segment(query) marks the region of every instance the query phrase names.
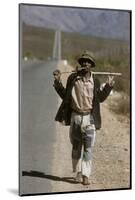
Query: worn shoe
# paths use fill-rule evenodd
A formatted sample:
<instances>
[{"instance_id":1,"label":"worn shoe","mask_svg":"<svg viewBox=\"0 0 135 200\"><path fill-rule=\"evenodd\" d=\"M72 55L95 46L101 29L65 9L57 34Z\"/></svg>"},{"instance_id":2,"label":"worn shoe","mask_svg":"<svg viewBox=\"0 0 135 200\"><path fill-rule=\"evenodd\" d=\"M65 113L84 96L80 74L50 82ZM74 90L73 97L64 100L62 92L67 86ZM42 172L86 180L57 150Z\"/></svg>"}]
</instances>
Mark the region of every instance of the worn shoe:
<instances>
[{"instance_id":1,"label":"worn shoe","mask_svg":"<svg viewBox=\"0 0 135 200\"><path fill-rule=\"evenodd\" d=\"M82 178L82 173L80 172L78 172L75 178L75 182L78 183L82 183L83 179Z\"/></svg>"},{"instance_id":2,"label":"worn shoe","mask_svg":"<svg viewBox=\"0 0 135 200\"><path fill-rule=\"evenodd\" d=\"M83 185L90 185L90 181L89 181L88 177L84 176L83 177Z\"/></svg>"}]
</instances>

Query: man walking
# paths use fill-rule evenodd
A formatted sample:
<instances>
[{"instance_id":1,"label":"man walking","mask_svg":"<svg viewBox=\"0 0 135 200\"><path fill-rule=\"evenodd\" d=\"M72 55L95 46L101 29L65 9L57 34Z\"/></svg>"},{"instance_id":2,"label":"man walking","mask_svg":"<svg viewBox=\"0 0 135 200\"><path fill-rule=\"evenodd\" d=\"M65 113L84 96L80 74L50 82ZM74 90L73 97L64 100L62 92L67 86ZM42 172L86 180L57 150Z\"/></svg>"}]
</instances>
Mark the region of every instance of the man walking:
<instances>
[{"instance_id":1,"label":"man walking","mask_svg":"<svg viewBox=\"0 0 135 200\"><path fill-rule=\"evenodd\" d=\"M76 176L75 181L82 184L86 185L90 184L89 180L91 172L92 148L94 144L96 133L96 129L101 129L100 103L106 99L110 92L113 87L114 82L113 77L109 76L105 86L104 86L103 90L100 90L100 84L99 80L94 77L91 72L91 68L95 67L95 63L94 59L88 51L85 51L82 55L78 60L80 67L76 72L71 74L68 78L66 88L63 87L61 80L61 74L59 70L55 70L53 74L54 76L54 87L58 94L63 100L60 106L56 115L55 120L60 122L66 125L70 125L70 140L72 144L72 160L73 172L77 172Z\"/></svg>"}]
</instances>

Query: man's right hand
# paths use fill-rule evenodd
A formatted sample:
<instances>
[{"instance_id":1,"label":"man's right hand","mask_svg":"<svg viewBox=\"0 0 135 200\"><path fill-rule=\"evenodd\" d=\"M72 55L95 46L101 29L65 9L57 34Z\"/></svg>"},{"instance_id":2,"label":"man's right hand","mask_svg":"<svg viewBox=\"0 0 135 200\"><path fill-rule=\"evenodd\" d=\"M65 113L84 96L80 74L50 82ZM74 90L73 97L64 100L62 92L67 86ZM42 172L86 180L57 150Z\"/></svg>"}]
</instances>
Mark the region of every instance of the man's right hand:
<instances>
[{"instance_id":1,"label":"man's right hand","mask_svg":"<svg viewBox=\"0 0 135 200\"><path fill-rule=\"evenodd\" d=\"M54 79L54 83L60 82L61 77L61 73L60 70L55 70L53 73Z\"/></svg>"}]
</instances>

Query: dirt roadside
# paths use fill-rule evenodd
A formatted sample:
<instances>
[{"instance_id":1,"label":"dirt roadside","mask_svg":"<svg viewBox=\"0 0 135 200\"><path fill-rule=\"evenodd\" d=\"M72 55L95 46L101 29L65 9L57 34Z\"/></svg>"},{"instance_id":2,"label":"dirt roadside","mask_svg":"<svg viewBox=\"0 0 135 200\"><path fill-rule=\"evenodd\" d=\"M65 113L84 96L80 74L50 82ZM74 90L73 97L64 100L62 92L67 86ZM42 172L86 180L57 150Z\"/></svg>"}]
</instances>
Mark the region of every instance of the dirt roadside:
<instances>
[{"instance_id":1,"label":"dirt roadside","mask_svg":"<svg viewBox=\"0 0 135 200\"><path fill-rule=\"evenodd\" d=\"M69 136L69 127L65 127L58 123L56 123L56 137L57 139L54 145L54 154L52 170L53 175L57 177L56 181L52 181L52 192L80 191L89 190L87 191L93 190L112 189L125 188L129 188L130 184L130 130L129 123L125 120L120 121L118 116L110 111L108 107L109 98L101 105L102 125L102 129L97 132L95 145L93 149L93 159L92 172L90 181L91 183L88 187L81 184L75 184L72 178L76 175L72 172L71 149L72 147L70 143ZM62 82L63 80L64 84L67 78L67 73L62 78ZM60 66L59 69L65 70L63 66ZM72 67L68 66L68 71L70 71Z\"/></svg>"}]
</instances>

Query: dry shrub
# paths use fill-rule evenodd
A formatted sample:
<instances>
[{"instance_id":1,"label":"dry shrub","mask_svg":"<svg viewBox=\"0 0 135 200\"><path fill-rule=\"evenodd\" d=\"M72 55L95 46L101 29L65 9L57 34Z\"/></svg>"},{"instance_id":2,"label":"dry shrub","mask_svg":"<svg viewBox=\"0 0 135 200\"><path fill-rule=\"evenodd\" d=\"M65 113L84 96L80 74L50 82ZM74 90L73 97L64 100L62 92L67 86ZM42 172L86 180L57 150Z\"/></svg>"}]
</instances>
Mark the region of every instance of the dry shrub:
<instances>
[{"instance_id":1,"label":"dry shrub","mask_svg":"<svg viewBox=\"0 0 135 200\"><path fill-rule=\"evenodd\" d=\"M130 110L130 100L128 95L127 97L127 95L123 93L118 93L120 94L113 97L110 98L112 98L109 104L110 110L111 110L116 113L119 114L125 115L129 116Z\"/></svg>"}]
</instances>

